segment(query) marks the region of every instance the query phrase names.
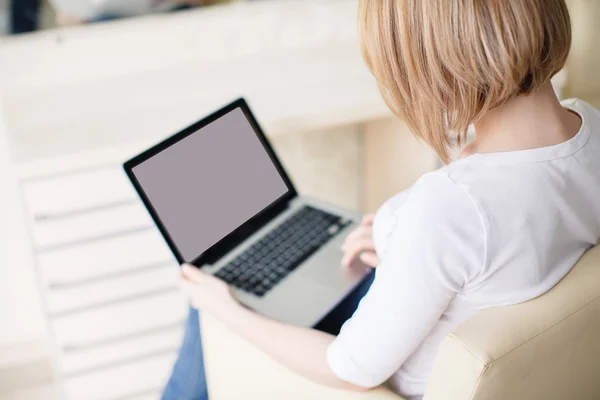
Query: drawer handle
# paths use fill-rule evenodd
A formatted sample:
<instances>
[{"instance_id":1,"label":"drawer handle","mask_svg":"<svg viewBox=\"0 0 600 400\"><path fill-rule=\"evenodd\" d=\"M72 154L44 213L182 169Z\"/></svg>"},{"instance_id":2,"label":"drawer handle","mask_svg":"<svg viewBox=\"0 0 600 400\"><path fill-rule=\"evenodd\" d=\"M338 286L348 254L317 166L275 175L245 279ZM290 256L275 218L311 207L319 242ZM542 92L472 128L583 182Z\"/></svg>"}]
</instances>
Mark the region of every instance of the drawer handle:
<instances>
[{"instance_id":1,"label":"drawer handle","mask_svg":"<svg viewBox=\"0 0 600 400\"><path fill-rule=\"evenodd\" d=\"M44 222L49 220L69 218L79 216L83 214L92 213L94 212L136 204L138 201L134 198L129 198L131 199L126 199L103 204L99 205L53 213L51 212L37 212L33 215L35 222Z\"/></svg>"},{"instance_id":2,"label":"drawer handle","mask_svg":"<svg viewBox=\"0 0 600 400\"><path fill-rule=\"evenodd\" d=\"M124 229L119 231L114 232L90 237L73 240L67 242L46 246L37 247L36 250L38 254L49 252L62 249L91 243L95 242L129 235L147 231L153 229L153 225L149 224L128 229Z\"/></svg>"},{"instance_id":3,"label":"drawer handle","mask_svg":"<svg viewBox=\"0 0 600 400\"><path fill-rule=\"evenodd\" d=\"M170 286L163 288L149 291L116 299L104 301L105 302L75 308L64 311L51 313L48 315L49 319L53 320L80 313L103 308L144 298L157 296L163 294L180 291L177 286Z\"/></svg>"}]
</instances>

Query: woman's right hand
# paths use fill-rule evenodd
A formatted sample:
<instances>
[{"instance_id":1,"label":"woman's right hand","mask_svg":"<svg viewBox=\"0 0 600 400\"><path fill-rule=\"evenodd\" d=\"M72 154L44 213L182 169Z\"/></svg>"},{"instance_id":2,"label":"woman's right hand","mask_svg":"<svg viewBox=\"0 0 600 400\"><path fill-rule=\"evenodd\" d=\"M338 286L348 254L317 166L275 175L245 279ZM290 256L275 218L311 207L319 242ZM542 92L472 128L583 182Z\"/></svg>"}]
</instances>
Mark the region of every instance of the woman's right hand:
<instances>
[{"instance_id":1,"label":"woman's right hand","mask_svg":"<svg viewBox=\"0 0 600 400\"><path fill-rule=\"evenodd\" d=\"M342 246L342 250L344 254L342 260L342 265L347 268L358 258L367 265L374 268L378 265L379 261L375 251L372 233L372 226L374 218L374 214L370 214L364 216L359 226L352 231L345 240Z\"/></svg>"}]
</instances>

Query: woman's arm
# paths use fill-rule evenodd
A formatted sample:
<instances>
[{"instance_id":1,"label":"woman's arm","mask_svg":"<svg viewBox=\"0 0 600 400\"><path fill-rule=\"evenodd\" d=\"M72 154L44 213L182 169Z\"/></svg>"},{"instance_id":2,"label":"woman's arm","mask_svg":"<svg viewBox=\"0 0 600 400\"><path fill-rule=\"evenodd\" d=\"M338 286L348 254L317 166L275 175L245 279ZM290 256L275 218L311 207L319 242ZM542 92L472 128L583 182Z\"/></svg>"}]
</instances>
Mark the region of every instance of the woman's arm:
<instances>
[{"instance_id":1,"label":"woman's arm","mask_svg":"<svg viewBox=\"0 0 600 400\"><path fill-rule=\"evenodd\" d=\"M358 391L364 391L369 389L348 383L336 376L327 363L326 352L329 345L334 339L332 335L311 329L298 327L276 321L260 315L242 306L235 300L229 287L222 281L210 275L204 273L192 266L184 265L182 269L182 285L193 306L216 317L235 333L243 337L284 366L306 378L324 385L334 387Z\"/></svg>"}]
</instances>

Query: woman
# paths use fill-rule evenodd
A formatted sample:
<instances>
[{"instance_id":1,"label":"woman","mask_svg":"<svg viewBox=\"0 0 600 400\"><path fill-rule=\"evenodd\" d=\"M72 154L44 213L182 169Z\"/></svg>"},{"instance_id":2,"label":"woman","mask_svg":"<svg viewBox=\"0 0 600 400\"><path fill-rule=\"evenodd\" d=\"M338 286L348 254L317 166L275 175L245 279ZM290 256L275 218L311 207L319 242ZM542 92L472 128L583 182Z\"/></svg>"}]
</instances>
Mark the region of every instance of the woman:
<instances>
[{"instance_id":1,"label":"woman","mask_svg":"<svg viewBox=\"0 0 600 400\"><path fill-rule=\"evenodd\" d=\"M564 0L495 1L481 0L361 0L360 11L362 52L389 107L449 164L437 171L425 175L408 191L393 197L378 211L372 226L372 242L368 220L347 239L345 263L362 253L377 262L374 281L351 318L342 327L338 336L279 323L240 306L225 283L192 267L183 266L181 282L194 307L217 318L289 369L323 385L363 391L388 381L392 389L411 400L422 397L439 344L457 326L485 308L523 302L543 294L567 274L580 256L600 239L600 112L579 99L559 103L549 79L564 67L571 43L570 19ZM475 126L475 139L464 147L469 126ZM460 154L457 160L449 162L454 149Z\"/></svg>"}]
</instances>

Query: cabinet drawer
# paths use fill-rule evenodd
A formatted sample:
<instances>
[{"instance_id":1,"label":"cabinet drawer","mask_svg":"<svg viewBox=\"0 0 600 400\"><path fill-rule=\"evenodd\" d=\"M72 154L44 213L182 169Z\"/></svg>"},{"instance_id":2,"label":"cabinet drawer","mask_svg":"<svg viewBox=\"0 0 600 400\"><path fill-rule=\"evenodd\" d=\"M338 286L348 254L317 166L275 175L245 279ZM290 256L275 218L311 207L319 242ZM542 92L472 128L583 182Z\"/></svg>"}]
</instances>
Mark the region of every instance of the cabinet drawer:
<instances>
[{"instance_id":1,"label":"cabinet drawer","mask_svg":"<svg viewBox=\"0 0 600 400\"><path fill-rule=\"evenodd\" d=\"M67 313L92 307L97 307L119 301L123 301L152 293L174 291L178 290L177 284L179 270L175 263L146 268L138 272L108 279L98 279L69 285L51 286L47 294L47 300L48 310L51 316L63 313Z\"/></svg>"},{"instance_id":2,"label":"cabinet drawer","mask_svg":"<svg viewBox=\"0 0 600 400\"><path fill-rule=\"evenodd\" d=\"M160 393L170 373L176 357L175 352L152 357L113 368L90 373L82 374L65 380L65 388L69 400L96 400L123 399L138 396L146 396L152 393Z\"/></svg>"},{"instance_id":3,"label":"cabinet drawer","mask_svg":"<svg viewBox=\"0 0 600 400\"><path fill-rule=\"evenodd\" d=\"M185 318L188 308L186 300L182 294L177 291L147 297L139 298L123 303L114 304L59 316L52 319L51 324L57 341L60 347L67 349L72 348L79 348L110 340L116 340L166 326L176 325Z\"/></svg>"},{"instance_id":4,"label":"cabinet drawer","mask_svg":"<svg viewBox=\"0 0 600 400\"><path fill-rule=\"evenodd\" d=\"M42 278L47 285L66 284L117 274L134 269L144 268L145 266L160 263L174 262L173 255L157 230L152 229L147 231L133 233L63 248L42 252L38 256L38 263Z\"/></svg>"},{"instance_id":5,"label":"cabinet drawer","mask_svg":"<svg viewBox=\"0 0 600 400\"><path fill-rule=\"evenodd\" d=\"M33 225L33 237L36 248L42 251L56 247L64 246L112 236L134 231L138 231L146 229L156 229L145 207L139 201L131 204L119 205L65 216L57 218L51 218L35 221Z\"/></svg>"},{"instance_id":6,"label":"cabinet drawer","mask_svg":"<svg viewBox=\"0 0 600 400\"><path fill-rule=\"evenodd\" d=\"M154 354L172 352L177 352L183 337L183 323L176 326L172 326L119 340L108 341L89 346L65 350L60 360L62 372L66 375L80 374L105 368L113 368Z\"/></svg>"},{"instance_id":7,"label":"cabinet drawer","mask_svg":"<svg viewBox=\"0 0 600 400\"><path fill-rule=\"evenodd\" d=\"M46 178L23 182L22 188L27 205L34 218L41 219L59 216L77 211L87 210L108 205L134 201L136 197L135 192L123 171L119 167L115 167L94 169Z\"/></svg>"}]
</instances>

